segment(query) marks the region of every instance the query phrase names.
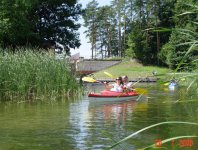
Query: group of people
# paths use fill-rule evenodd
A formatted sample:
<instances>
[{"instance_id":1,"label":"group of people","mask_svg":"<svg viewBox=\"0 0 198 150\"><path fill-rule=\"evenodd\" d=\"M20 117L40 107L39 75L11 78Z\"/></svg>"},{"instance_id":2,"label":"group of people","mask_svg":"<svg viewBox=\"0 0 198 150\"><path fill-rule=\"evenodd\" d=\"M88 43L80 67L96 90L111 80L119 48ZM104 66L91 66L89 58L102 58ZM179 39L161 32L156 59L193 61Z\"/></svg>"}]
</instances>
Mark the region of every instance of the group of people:
<instances>
[{"instance_id":1,"label":"group of people","mask_svg":"<svg viewBox=\"0 0 198 150\"><path fill-rule=\"evenodd\" d=\"M109 84L105 82L104 84L107 89L111 91L119 92L128 91L132 91L133 89L132 84L130 81L129 83L128 76L121 76L123 77L119 77L115 79L115 83L111 85L109 85Z\"/></svg>"}]
</instances>

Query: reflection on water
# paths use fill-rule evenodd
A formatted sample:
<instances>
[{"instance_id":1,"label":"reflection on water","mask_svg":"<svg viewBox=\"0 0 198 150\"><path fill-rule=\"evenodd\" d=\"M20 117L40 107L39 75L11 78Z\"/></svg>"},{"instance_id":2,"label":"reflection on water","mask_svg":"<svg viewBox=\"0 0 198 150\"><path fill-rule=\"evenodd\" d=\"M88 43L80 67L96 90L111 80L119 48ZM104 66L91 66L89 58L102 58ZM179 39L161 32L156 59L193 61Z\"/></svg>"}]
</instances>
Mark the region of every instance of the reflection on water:
<instances>
[{"instance_id":1,"label":"reflection on water","mask_svg":"<svg viewBox=\"0 0 198 150\"><path fill-rule=\"evenodd\" d=\"M96 116L98 112L101 112L102 114L102 116L105 121L109 121L113 119L114 119L121 123L125 123L126 119L130 117L128 116L132 117L133 113L137 107L142 108L142 110L146 110L147 108L147 104L146 102L142 103L138 103L138 102L134 100L130 100L128 101L122 102L116 103L116 102L108 104L102 103L96 104L98 103L93 104L91 104L95 102L90 102L89 109L89 113L93 114L92 115L92 117Z\"/></svg>"},{"instance_id":2,"label":"reflection on water","mask_svg":"<svg viewBox=\"0 0 198 150\"><path fill-rule=\"evenodd\" d=\"M65 149L103 149L108 147L117 141L149 125L164 121L186 121L197 122L198 118L197 103L173 103L178 100L183 92L175 91L169 91L163 88L154 85L150 85L147 87L143 87L149 90L149 99L144 99L137 101L132 100L121 102L97 102L91 101L85 96L83 99L75 101L55 102L50 104L46 103L31 103L11 104L9 103L0 105L0 150L19 149L40 149L44 150ZM130 140L116 147L115 149L128 149L133 150L153 144L156 139L164 139L176 136L187 135L196 135L198 134L196 126L179 125L162 125L139 134ZM89 91L92 90L99 91L104 87L95 86L88 89ZM194 139L194 145L187 149L197 149L197 139ZM173 149L170 142L165 145L169 149ZM178 144L176 149L186 149L179 147L179 140L174 142Z\"/></svg>"},{"instance_id":3,"label":"reflection on water","mask_svg":"<svg viewBox=\"0 0 198 150\"><path fill-rule=\"evenodd\" d=\"M76 144L78 148L83 148L81 149L87 148L94 149L107 147L112 144L113 141L111 141L109 136L115 134L116 129L117 130L124 131L124 126L126 126L126 122L130 122L132 117L133 119L133 112L137 109L139 109L139 111L146 111L148 106L146 101L142 102L137 102L133 100L132 101L128 101L116 103L97 103L91 102L88 100L84 100L83 102L76 104L71 104L70 107L70 124L72 124L72 128L79 131L74 137L77 143ZM119 140L119 137L115 138ZM108 128L108 130L105 129ZM106 144L103 143L105 142Z\"/></svg>"}]
</instances>

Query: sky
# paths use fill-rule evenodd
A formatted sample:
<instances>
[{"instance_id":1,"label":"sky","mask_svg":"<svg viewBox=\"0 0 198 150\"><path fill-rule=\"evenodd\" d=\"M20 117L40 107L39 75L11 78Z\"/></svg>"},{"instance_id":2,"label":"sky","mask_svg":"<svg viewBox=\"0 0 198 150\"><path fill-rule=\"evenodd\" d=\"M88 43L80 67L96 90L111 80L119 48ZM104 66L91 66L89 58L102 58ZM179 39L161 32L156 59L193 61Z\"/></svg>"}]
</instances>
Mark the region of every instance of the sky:
<instances>
[{"instance_id":1,"label":"sky","mask_svg":"<svg viewBox=\"0 0 198 150\"><path fill-rule=\"evenodd\" d=\"M91 58L91 46L89 42L88 44L88 37L87 39L84 33L82 33L86 30L85 26L84 28L82 24L78 32L80 33L80 37L81 45L78 49L74 49L76 50L71 49L71 55L75 54L79 52L80 53L80 57L89 58ZM99 4L99 6L109 5L111 0L97 0ZM82 4L82 8L85 8L86 6L91 0L78 0L80 1L78 2ZM78 21L81 23L83 23L83 19L82 18Z\"/></svg>"}]
</instances>

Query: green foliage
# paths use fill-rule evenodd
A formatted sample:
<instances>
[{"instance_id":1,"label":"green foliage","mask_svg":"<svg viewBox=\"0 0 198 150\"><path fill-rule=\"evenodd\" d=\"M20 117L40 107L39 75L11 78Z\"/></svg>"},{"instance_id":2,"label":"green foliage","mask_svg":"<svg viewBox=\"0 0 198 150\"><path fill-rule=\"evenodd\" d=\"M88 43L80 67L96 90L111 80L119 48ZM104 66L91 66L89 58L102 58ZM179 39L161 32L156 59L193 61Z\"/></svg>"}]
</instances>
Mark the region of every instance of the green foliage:
<instances>
[{"instance_id":1,"label":"green foliage","mask_svg":"<svg viewBox=\"0 0 198 150\"><path fill-rule=\"evenodd\" d=\"M197 41L198 33L197 35L198 28L197 1L191 0L186 1L182 0L177 1L165 0L150 0L146 1L140 0L111 0L111 7L105 6L99 8L97 2L94 0L88 4L84 14L85 26L89 28L86 32L92 44L92 59L95 51L95 58L98 57L102 58L114 56L124 56L130 58L137 58L144 64L164 65L174 69L179 63L191 45L195 42L195 46L189 55L185 59L179 69L182 70L192 70L197 67L197 62L192 61L197 59Z\"/></svg>"},{"instance_id":2,"label":"green foliage","mask_svg":"<svg viewBox=\"0 0 198 150\"><path fill-rule=\"evenodd\" d=\"M174 46L172 44L168 43L167 43L164 45L163 46L159 54L158 55L159 59L167 65L171 67L169 68L173 68L172 65L171 58L174 48Z\"/></svg>"},{"instance_id":3,"label":"green foliage","mask_svg":"<svg viewBox=\"0 0 198 150\"><path fill-rule=\"evenodd\" d=\"M196 65L192 63L193 61L194 60L198 58L198 53L197 48L196 46L192 48L191 52L188 55L188 57L184 57L186 58L182 61L183 58L190 47L190 45L185 43L188 42L189 40L189 36L187 35L185 35L181 32L175 31L177 32L173 32L170 39L170 43L172 46L173 47L172 52L169 59L170 60L170 64L169 67L173 69L174 69L178 66L179 62L183 61L182 62L182 64L179 69L180 70L193 70ZM179 44L179 43L183 43L185 44Z\"/></svg>"},{"instance_id":4,"label":"green foliage","mask_svg":"<svg viewBox=\"0 0 198 150\"><path fill-rule=\"evenodd\" d=\"M30 52L34 50L20 49L16 54L8 53L0 53L0 94L1 100L31 100L54 97L57 98L62 96L63 97L71 94L77 92L79 86L74 78L69 71L68 65L65 60L56 60L54 57L44 53ZM37 49L33 51L38 51Z\"/></svg>"},{"instance_id":5,"label":"green foliage","mask_svg":"<svg viewBox=\"0 0 198 150\"><path fill-rule=\"evenodd\" d=\"M81 10L81 5L77 4L77 0L73 0L65 2L61 0L55 1L47 0L37 1L39 0L34 1L14 0L1 0L0 5L0 36L1 46L6 47L12 47L14 48L18 46L42 46L43 42L47 41L58 42L65 45L66 49L78 47L80 46L79 37L78 33L76 32L80 26L80 25L74 22L78 20Z\"/></svg>"},{"instance_id":6,"label":"green foliage","mask_svg":"<svg viewBox=\"0 0 198 150\"><path fill-rule=\"evenodd\" d=\"M98 7L98 3L94 0L89 3L88 3L83 15L84 21L84 26L88 29L84 32L89 39L90 44L91 43L92 54L92 58L100 57L104 58L118 55L118 32L116 28L117 22L115 18L115 13L112 8L113 7L108 6Z\"/></svg>"},{"instance_id":7,"label":"green foliage","mask_svg":"<svg viewBox=\"0 0 198 150\"><path fill-rule=\"evenodd\" d=\"M97 33L97 27L98 27L97 23L96 19L97 21L97 16L96 14L98 13L96 13L98 9L98 5L97 1L93 0L92 1L88 3L86 9L85 9L83 14L84 22L84 26L87 27L87 31L85 31L86 36L89 37L89 42L91 43L92 57L93 60L94 56L94 49L95 51L95 59L96 57L96 49L97 35L98 31Z\"/></svg>"},{"instance_id":8,"label":"green foliage","mask_svg":"<svg viewBox=\"0 0 198 150\"><path fill-rule=\"evenodd\" d=\"M133 43L134 36L133 38L133 34L131 34L128 36L128 40L127 43L128 47L125 52L125 56L131 58L136 58L135 52L134 52L136 47L134 41Z\"/></svg>"},{"instance_id":9,"label":"green foliage","mask_svg":"<svg viewBox=\"0 0 198 150\"><path fill-rule=\"evenodd\" d=\"M198 14L197 7L198 3L192 2L194 1L189 0L188 3L181 0L176 3L175 13L176 12L174 19L175 21L176 27L173 31L170 38L168 43L163 47L159 55L162 61L170 67L170 68L175 69L181 61L188 50L193 43L195 43L195 44L191 51L188 55L182 62L181 67L180 65L179 70L189 70L191 71L198 66L196 62L192 61L197 59L198 57L198 50L197 46L198 32L197 34L198 28L196 22L198 18Z\"/></svg>"},{"instance_id":10,"label":"green foliage","mask_svg":"<svg viewBox=\"0 0 198 150\"><path fill-rule=\"evenodd\" d=\"M175 2L173 1L151 1L153 0L143 3L143 1L135 1L135 5L134 9L137 13L137 15L133 22L130 22L131 26L128 31L128 39L127 44L128 48L127 51L131 50L131 46L133 47L133 51L130 52L133 54L129 55L127 52L127 55L132 56L134 56L145 64L156 64L160 65L162 63L159 59L158 54L162 46L163 45L168 41L170 34L171 33L165 32L159 32L159 30L155 30L164 27L170 27L174 25L173 20L169 19L173 14L173 7Z\"/></svg>"},{"instance_id":11,"label":"green foliage","mask_svg":"<svg viewBox=\"0 0 198 150\"><path fill-rule=\"evenodd\" d=\"M28 21L26 17L27 15L27 11L29 7L25 7L24 3L23 3L20 1L16 1L12 0L10 1L2 0L0 3L0 16L1 20L3 20L4 21L0 22L0 26L2 27L0 31L0 39L2 46L9 45L12 43L18 44L19 42L19 41L24 41L24 39L26 43L25 37L29 34L29 28L31 28L31 25ZM17 39L19 39L20 37L20 40L18 41Z\"/></svg>"},{"instance_id":12,"label":"green foliage","mask_svg":"<svg viewBox=\"0 0 198 150\"><path fill-rule=\"evenodd\" d=\"M144 64L152 64L157 62L156 53L157 52L153 50L155 49L153 48L151 43L155 40L153 39L149 39L148 36L149 33L141 30L140 28L136 27L137 28L133 28L132 32L129 34L128 39L128 50L132 51L131 52L131 55L138 59ZM148 40L145 40L146 39Z\"/></svg>"}]
</instances>

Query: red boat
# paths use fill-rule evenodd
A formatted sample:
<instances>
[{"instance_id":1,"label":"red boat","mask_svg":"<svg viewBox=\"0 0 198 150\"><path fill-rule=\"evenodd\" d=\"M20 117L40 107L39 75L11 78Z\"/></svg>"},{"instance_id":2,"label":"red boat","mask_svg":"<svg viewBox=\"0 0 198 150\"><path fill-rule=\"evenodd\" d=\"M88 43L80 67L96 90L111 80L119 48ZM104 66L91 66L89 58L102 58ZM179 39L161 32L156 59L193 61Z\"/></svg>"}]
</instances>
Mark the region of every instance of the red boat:
<instances>
[{"instance_id":1,"label":"red boat","mask_svg":"<svg viewBox=\"0 0 198 150\"><path fill-rule=\"evenodd\" d=\"M102 100L100 101L104 100L107 101L105 100L111 101L122 100L126 100L135 99L139 96L138 95L137 93L133 91L129 92L117 92L105 90L106 91L102 91L99 93L92 93L88 94L88 97L94 100Z\"/></svg>"}]
</instances>

